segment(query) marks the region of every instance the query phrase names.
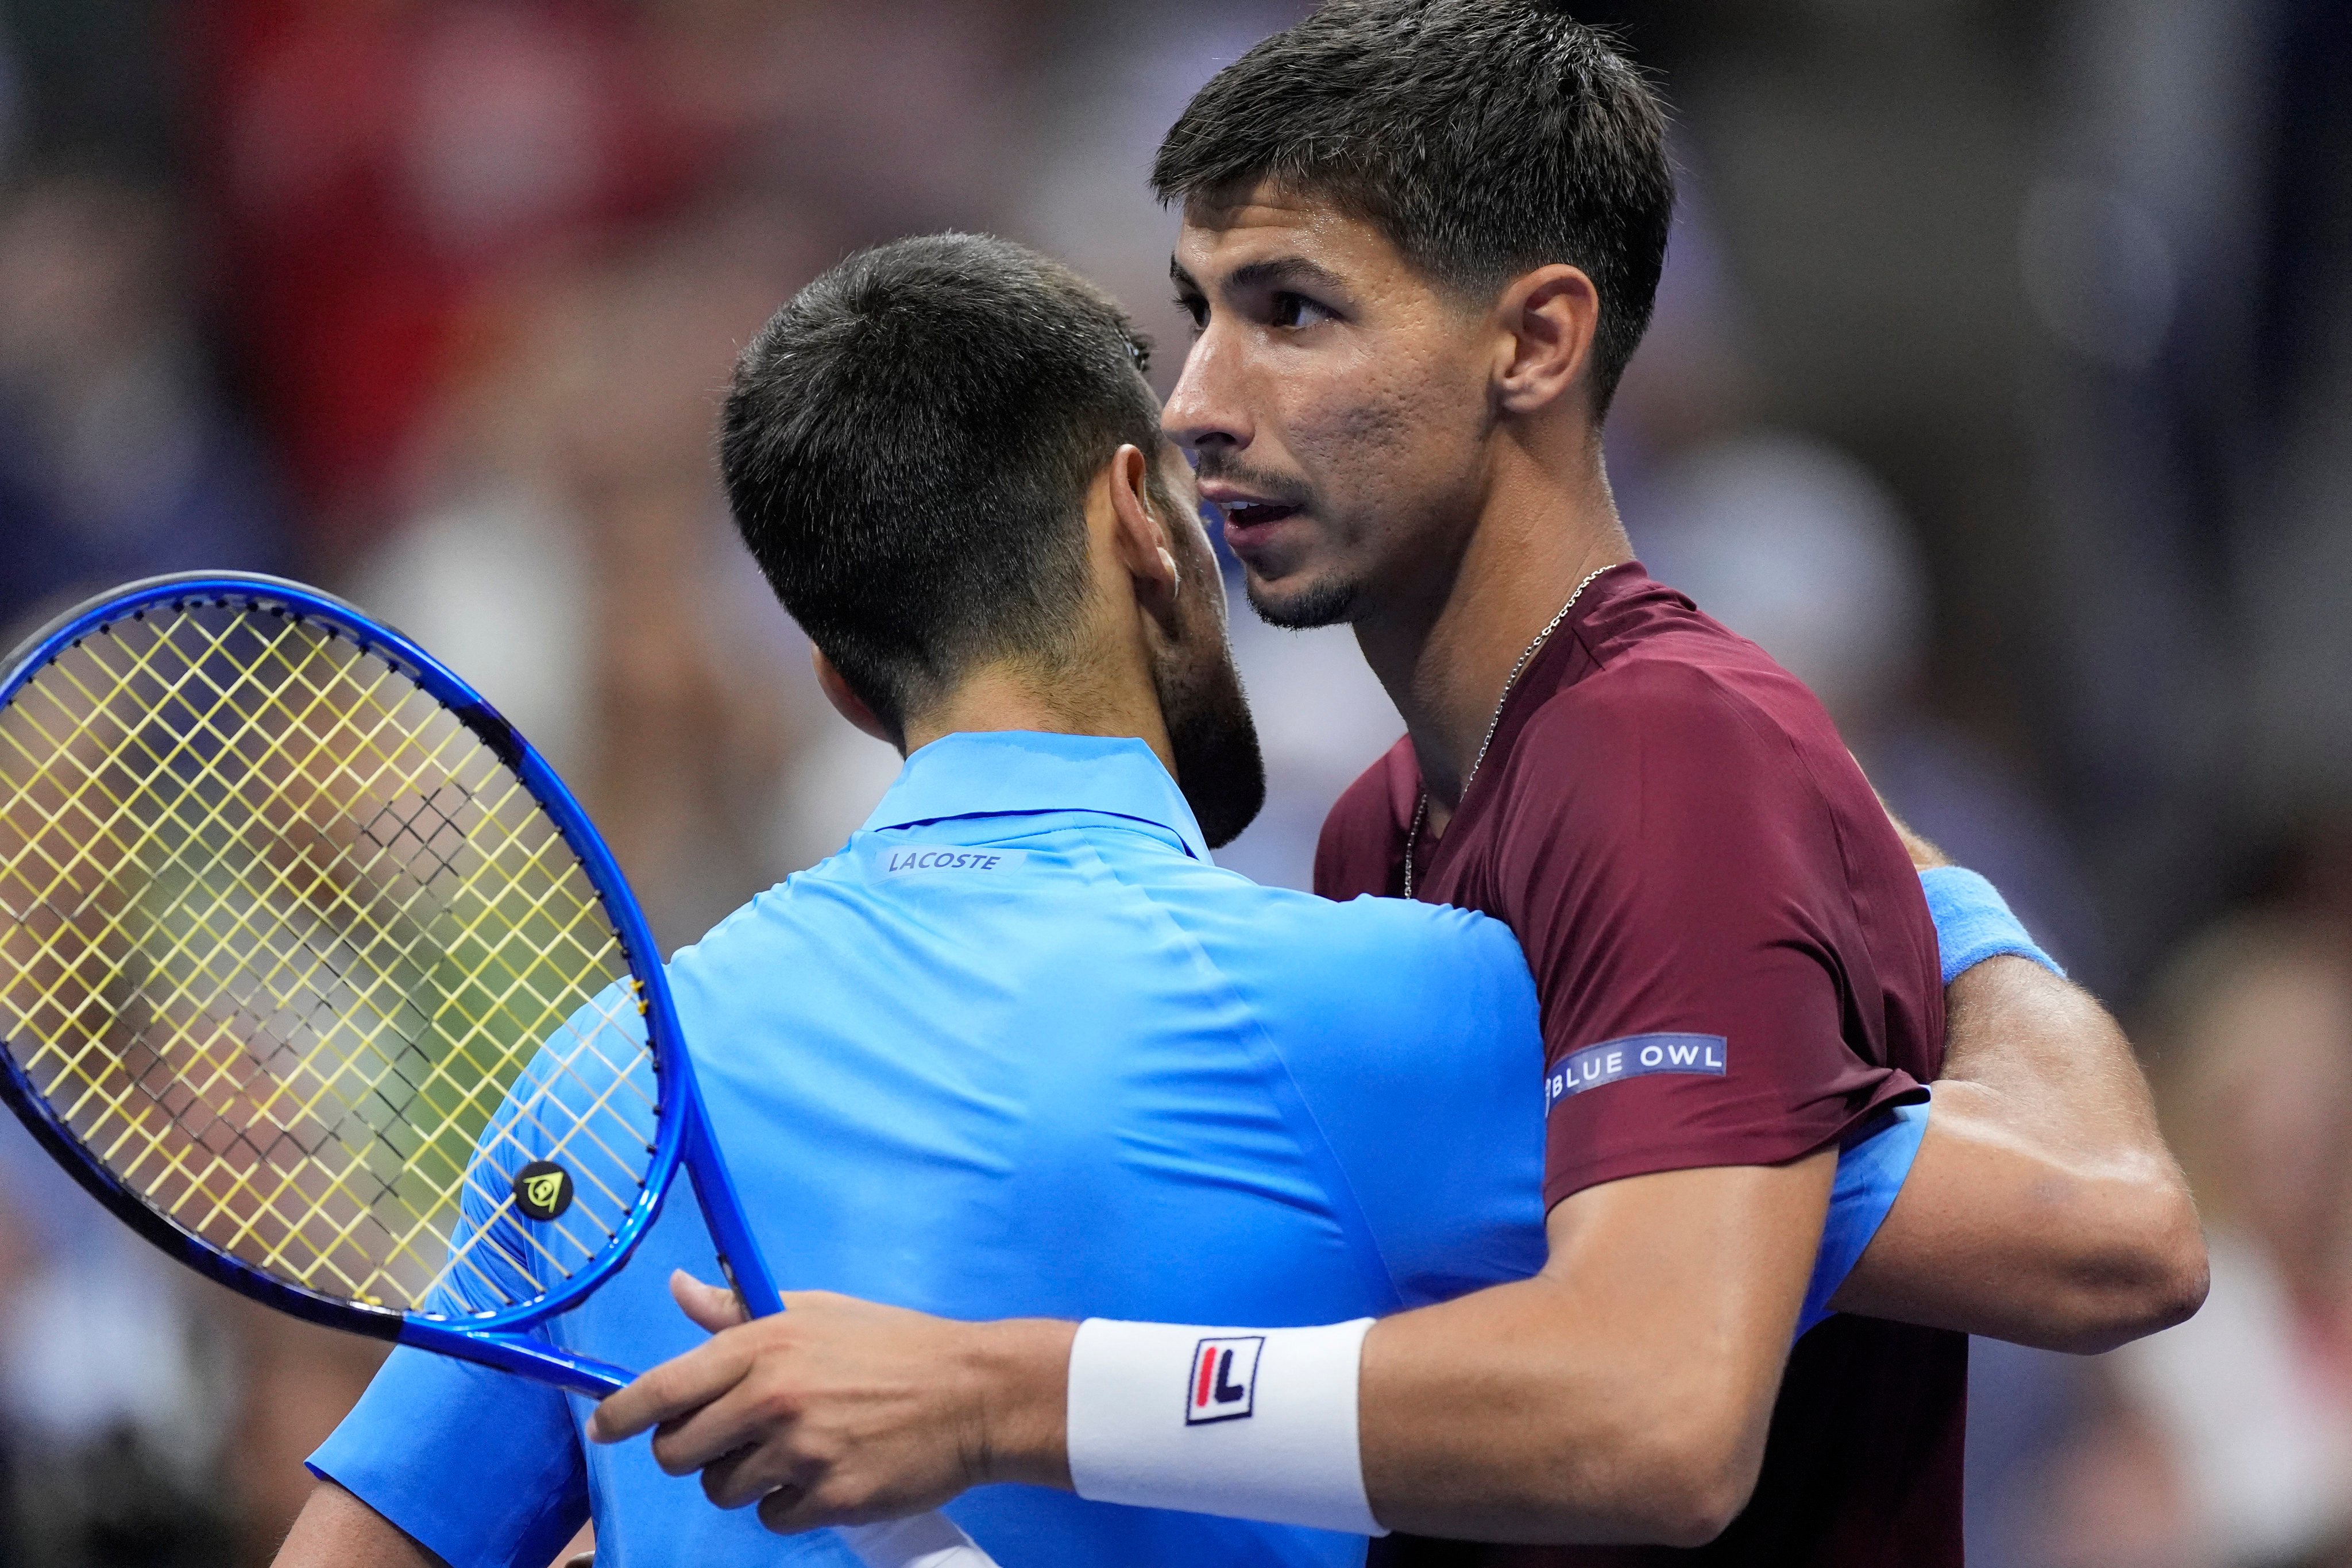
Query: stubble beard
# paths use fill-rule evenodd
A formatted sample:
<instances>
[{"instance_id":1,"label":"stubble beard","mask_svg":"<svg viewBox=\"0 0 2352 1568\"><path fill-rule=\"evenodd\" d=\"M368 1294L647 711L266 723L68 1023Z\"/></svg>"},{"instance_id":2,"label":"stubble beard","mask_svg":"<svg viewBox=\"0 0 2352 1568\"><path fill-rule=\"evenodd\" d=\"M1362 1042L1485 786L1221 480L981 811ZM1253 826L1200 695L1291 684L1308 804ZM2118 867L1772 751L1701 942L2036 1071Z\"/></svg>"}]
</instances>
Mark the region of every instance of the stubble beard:
<instances>
[{"instance_id":1,"label":"stubble beard","mask_svg":"<svg viewBox=\"0 0 2352 1568\"><path fill-rule=\"evenodd\" d=\"M1262 585L1254 578L1245 578L1244 590L1252 608L1265 623L1283 629L1297 630L1315 629L1353 621L1363 591L1361 583L1334 575L1284 593Z\"/></svg>"},{"instance_id":2,"label":"stubble beard","mask_svg":"<svg viewBox=\"0 0 2352 1568\"><path fill-rule=\"evenodd\" d=\"M1220 848L1239 836L1257 816L1265 800L1266 778L1257 733L1230 649L1220 633L1213 656L1189 665L1174 651L1156 663L1153 676L1170 740L1178 785L1193 813L1208 847Z\"/></svg>"}]
</instances>

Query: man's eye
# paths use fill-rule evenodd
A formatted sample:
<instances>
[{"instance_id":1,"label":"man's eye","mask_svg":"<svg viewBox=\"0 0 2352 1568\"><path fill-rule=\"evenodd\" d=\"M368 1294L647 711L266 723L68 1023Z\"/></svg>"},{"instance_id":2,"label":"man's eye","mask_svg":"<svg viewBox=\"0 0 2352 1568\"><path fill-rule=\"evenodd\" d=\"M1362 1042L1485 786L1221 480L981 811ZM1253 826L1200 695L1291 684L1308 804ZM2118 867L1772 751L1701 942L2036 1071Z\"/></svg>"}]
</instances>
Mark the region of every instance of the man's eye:
<instances>
[{"instance_id":1,"label":"man's eye","mask_svg":"<svg viewBox=\"0 0 2352 1568\"><path fill-rule=\"evenodd\" d=\"M1207 323L1208 310L1205 300L1196 296L1178 295L1174 303L1189 318L1195 332L1204 330Z\"/></svg>"},{"instance_id":2,"label":"man's eye","mask_svg":"<svg viewBox=\"0 0 2352 1568\"><path fill-rule=\"evenodd\" d=\"M1272 302L1271 323L1276 327L1289 329L1308 327L1334 318L1334 313L1328 308L1301 295L1283 291L1276 295Z\"/></svg>"}]
</instances>

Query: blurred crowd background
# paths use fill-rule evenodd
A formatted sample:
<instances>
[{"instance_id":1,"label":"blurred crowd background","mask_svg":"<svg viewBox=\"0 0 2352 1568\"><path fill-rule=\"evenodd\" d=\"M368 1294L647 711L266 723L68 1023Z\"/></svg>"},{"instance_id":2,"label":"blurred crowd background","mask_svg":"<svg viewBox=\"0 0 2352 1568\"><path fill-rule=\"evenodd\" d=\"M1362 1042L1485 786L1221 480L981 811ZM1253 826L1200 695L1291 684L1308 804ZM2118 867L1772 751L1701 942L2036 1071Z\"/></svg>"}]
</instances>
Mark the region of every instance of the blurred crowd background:
<instances>
[{"instance_id":1,"label":"blurred crowd background","mask_svg":"<svg viewBox=\"0 0 2352 1568\"><path fill-rule=\"evenodd\" d=\"M2189 1326L2091 1362L1979 1345L1973 1376L1969 1561L1985 1568L2187 1568L2352 1563L2352 5L2312 0L1593 0L1671 91L1685 195L1658 315L1610 431L1619 500L1646 562L1813 683L1895 806L2004 889L2048 943L2124 1015L2145 1049L2212 1234L2212 1300ZM8 0L0 5L0 644L118 580L194 566L260 567L328 584L402 625L482 685L582 787L668 945L844 840L895 773L896 757L824 710L799 637L733 542L712 481L710 423L734 352L789 292L856 245L952 226L1027 239L1105 280L1160 338L1163 385L1184 343L1164 277L1172 222L1144 192L1150 153L1192 90L1304 0ZM0 1125L0 1563L35 1567L262 1564L308 1488L299 1462L364 1384L373 1350L239 1306L122 1236ZM1276 634L1241 614L1234 630L1275 775L1265 817L1224 858L1262 879L1304 884L1321 813L1402 728L1344 633Z\"/></svg>"}]
</instances>

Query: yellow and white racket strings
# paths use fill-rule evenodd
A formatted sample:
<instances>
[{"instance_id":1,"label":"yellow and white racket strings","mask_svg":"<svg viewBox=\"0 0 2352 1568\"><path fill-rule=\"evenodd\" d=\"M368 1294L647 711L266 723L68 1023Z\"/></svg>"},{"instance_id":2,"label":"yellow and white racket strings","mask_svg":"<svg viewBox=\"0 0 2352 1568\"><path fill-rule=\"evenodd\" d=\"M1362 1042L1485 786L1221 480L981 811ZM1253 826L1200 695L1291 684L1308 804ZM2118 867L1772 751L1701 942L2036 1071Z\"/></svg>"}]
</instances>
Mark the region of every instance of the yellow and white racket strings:
<instances>
[{"instance_id":1,"label":"yellow and white racket strings","mask_svg":"<svg viewBox=\"0 0 2352 1568\"><path fill-rule=\"evenodd\" d=\"M38 1094L125 1184L172 1222L271 1276L331 1296L404 1311L425 1310L447 1284L483 1306L511 1305L574 1274L603 1252L647 1178L655 1085L623 953L593 885L552 822L496 752L398 668L333 630L261 605L192 603L116 623L60 653L0 713L0 1032ZM462 1200L479 1140L537 1058L511 1129L531 1145L494 1151L507 1166L552 1157L575 1179L579 1200L554 1220L519 1221L511 1192L478 1171L471 1223Z\"/></svg>"}]
</instances>

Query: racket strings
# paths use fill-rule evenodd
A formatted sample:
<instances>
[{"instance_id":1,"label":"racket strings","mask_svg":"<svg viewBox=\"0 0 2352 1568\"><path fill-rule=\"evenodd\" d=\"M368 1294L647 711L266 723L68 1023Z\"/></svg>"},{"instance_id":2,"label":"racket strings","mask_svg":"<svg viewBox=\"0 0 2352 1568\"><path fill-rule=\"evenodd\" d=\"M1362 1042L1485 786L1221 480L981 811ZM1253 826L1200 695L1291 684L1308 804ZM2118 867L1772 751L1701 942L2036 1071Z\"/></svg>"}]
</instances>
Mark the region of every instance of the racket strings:
<instances>
[{"instance_id":1,"label":"racket strings","mask_svg":"<svg viewBox=\"0 0 2352 1568\"><path fill-rule=\"evenodd\" d=\"M382 842L383 847L389 848L397 847L396 840L385 840ZM413 828L415 825L413 821L403 825L404 826ZM371 834L362 834L362 838L374 837ZM307 1151L314 1155L319 1152L315 1149ZM428 799L425 804L427 808L431 807L431 803ZM439 814L443 816L445 820L447 820L446 814ZM410 1086L413 1088L420 1086Z\"/></svg>"},{"instance_id":2,"label":"racket strings","mask_svg":"<svg viewBox=\"0 0 2352 1568\"><path fill-rule=\"evenodd\" d=\"M514 1303L576 1272L603 1250L645 1184L656 1089L611 920L568 844L516 775L473 732L389 662L321 626L247 605L161 612L90 637L39 671L0 716L0 1016L25 1079L116 1176L182 1228L281 1279L346 1299L419 1311L446 1289L478 1310ZM537 1157L562 1161L580 1193L565 1215L526 1223L500 1174Z\"/></svg>"},{"instance_id":3,"label":"racket strings","mask_svg":"<svg viewBox=\"0 0 2352 1568\"><path fill-rule=\"evenodd\" d=\"M206 873L219 868L220 854L216 853L211 865L198 868L198 874L191 882L192 887L200 886L206 879ZM197 824L197 830L192 837L196 842L203 842L207 836L204 831L205 824ZM219 1085L216 1081L202 1083L196 1086L200 1090L216 1089ZM199 1218L199 1228L205 1227L214 1216L202 1215ZM168 952L162 956L167 963L179 954ZM168 924L170 916L180 911L175 910L168 909L164 911ZM217 1000L217 994L214 997L199 999L201 1005ZM110 1151L119 1161L121 1154L120 1146ZM305 1149L305 1152L314 1156L320 1152L315 1148ZM216 1067L220 1065L215 1058L211 1058L210 1053L204 1053L207 1060L214 1060ZM224 937L231 935L231 933L215 931L210 934ZM223 844L217 846L218 850L225 851L229 846ZM199 720L207 720L210 716L199 714ZM149 760L151 763L156 760L151 753ZM134 1128L128 1131L137 1131L142 1129ZM71 1110L79 1108L68 1108ZM250 1141L247 1140L249 1145ZM87 690L86 687L82 689Z\"/></svg>"}]
</instances>

